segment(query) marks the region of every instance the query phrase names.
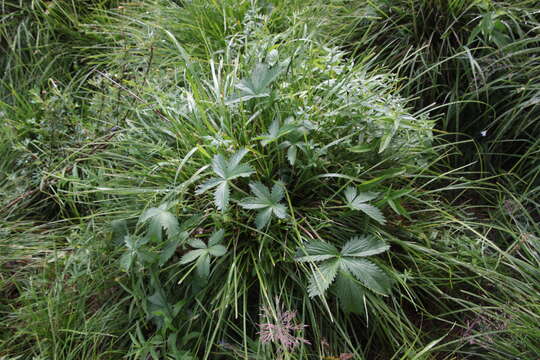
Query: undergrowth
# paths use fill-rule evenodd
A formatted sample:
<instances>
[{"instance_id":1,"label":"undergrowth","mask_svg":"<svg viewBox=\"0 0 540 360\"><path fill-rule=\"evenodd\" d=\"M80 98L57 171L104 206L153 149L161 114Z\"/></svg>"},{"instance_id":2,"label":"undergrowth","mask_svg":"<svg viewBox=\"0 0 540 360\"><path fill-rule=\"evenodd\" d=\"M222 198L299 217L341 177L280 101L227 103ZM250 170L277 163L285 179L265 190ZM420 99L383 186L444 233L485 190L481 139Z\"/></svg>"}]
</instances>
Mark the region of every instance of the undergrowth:
<instances>
[{"instance_id":1,"label":"undergrowth","mask_svg":"<svg viewBox=\"0 0 540 360\"><path fill-rule=\"evenodd\" d=\"M475 95L462 93L445 109L446 119L430 118L430 102L450 102L438 88L421 88L420 80L429 75L441 80L437 71L417 69L419 62L399 62L408 71L421 71L408 82L377 68L369 53L354 53L327 41L325 12L329 5L316 2L184 1L155 0L120 4L94 1L91 8L61 1L12 4L2 16L2 44L16 44L17 34L24 30L28 46L8 46L7 70L0 86L0 115L4 120L0 129L0 357L46 359L399 359L532 358L539 352L538 211L534 147L519 146L514 154L527 154L510 170L516 174L483 178L463 159L455 166L462 144L433 129L460 130L449 123L457 103L467 104ZM535 132L533 109L520 124L503 130L503 117L496 118L497 144ZM421 23L422 17L403 13L378 23L378 35L396 37L386 26L414 21L417 34L433 24ZM503 48L526 40L512 39L495 23L491 35L479 31L476 36ZM463 26L478 26L478 18L462 11L489 11L491 4L458 7L456 14L466 14ZM12 16L41 18L37 30L11 21ZM379 52L380 38L365 38L360 48ZM396 52L384 52L382 65L397 65ZM510 116L511 102L507 99L496 106L502 116ZM81 68L67 68L59 63L76 61ZM358 39L336 27L351 44ZM368 16L360 25L373 29ZM32 57L34 47L47 55ZM41 68L52 57L60 62ZM487 80L485 91L498 87ZM523 63L512 63L524 74ZM443 30L459 26L450 21ZM534 31L521 23L523 33Z\"/></svg>"}]
</instances>

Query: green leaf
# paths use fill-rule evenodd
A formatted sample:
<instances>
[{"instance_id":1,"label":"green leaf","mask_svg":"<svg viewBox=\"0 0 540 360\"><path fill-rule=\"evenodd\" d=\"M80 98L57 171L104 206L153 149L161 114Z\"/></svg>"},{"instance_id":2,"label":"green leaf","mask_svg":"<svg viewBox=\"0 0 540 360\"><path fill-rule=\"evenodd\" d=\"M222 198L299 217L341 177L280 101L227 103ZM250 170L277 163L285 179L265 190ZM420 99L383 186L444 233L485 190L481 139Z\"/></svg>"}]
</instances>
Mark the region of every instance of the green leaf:
<instances>
[{"instance_id":1,"label":"green leaf","mask_svg":"<svg viewBox=\"0 0 540 360\"><path fill-rule=\"evenodd\" d=\"M376 207L366 203L368 201L375 199L378 195L378 193L369 192L357 193L357 188L350 186L352 187L347 187L344 193L347 205L352 209L361 211L373 219L382 224L384 224L386 221L381 211Z\"/></svg>"},{"instance_id":2,"label":"green leaf","mask_svg":"<svg viewBox=\"0 0 540 360\"><path fill-rule=\"evenodd\" d=\"M194 248L201 249L206 249L207 247L207 246L202 240L198 239L190 239L188 242L189 245Z\"/></svg>"},{"instance_id":3,"label":"green leaf","mask_svg":"<svg viewBox=\"0 0 540 360\"><path fill-rule=\"evenodd\" d=\"M294 146L289 146L288 150L287 151L287 158L289 162L293 167L295 163L297 156L297 147L293 145Z\"/></svg>"},{"instance_id":4,"label":"green leaf","mask_svg":"<svg viewBox=\"0 0 540 360\"><path fill-rule=\"evenodd\" d=\"M127 233L124 237L124 243L127 248L131 250L136 250L138 247L138 243L137 239L133 236L131 236L128 234Z\"/></svg>"},{"instance_id":5,"label":"green leaf","mask_svg":"<svg viewBox=\"0 0 540 360\"><path fill-rule=\"evenodd\" d=\"M357 195L357 189L354 187L350 186L345 189L344 194L347 202L350 207L352 203L353 203Z\"/></svg>"},{"instance_id":6,"label":"green leaf","mask_svg":"<svg viewBox=\"0 0 540 360\"><path fill-rule=\"evenodd\" d=\"M342 268L347 270L349 272L366 287L373 291L383 295L387 295L390 293L391 285L391 280L377 265L366 259L349 257L342 257L341 262Z\"/></svg>"},{"instance_id":7,"label":"green leaf","mask_svg":"<svg viewBox=\"0 0 540 360\"><path fill-rule=\"evenodd\" d=\"M208 278L210 271L210 257L208 253L206 252L198 258L196 266L196 272L198 276L205 279Z\"/></svg>"},{"instance_id":8,"label":"green leaf","mask_svg":"<svg viewBox=\"0 0 540 360\"><path fill-rule=\"evenodd\" d=\"M329 243L320 241L312 241L303 248L298 248L295 256L295 260L301 262L317 262L322 261L336 257L340 255L336 247Z\"/></svg>"},{"instance_id":9,"label":"green leaf","mask_svg":"<svg viewBox=\"0 0 540 360\"><path fill-rule=\"evenodd\" d=\"M245 149L241 149L234 154L229 161L227 165L227 180L231 180L238 177L245 177L250 175L253 173L253 169L248 165L244 164L240 164L240 162L245 156L249 152Z\"/></svg>"},{"instance_id":10,"label":"green leaf","mask_svg":"<svg viewBox=\"0 0 540 360\"><path fill-rule=\"evenodd\" d=\"M227 207L229 202L230 193L229 186L228 182L222 182L217 188L214 194L214 202L217 208L222 211L226 210Z\"/></svg>"},{"instance_id":11,"label":"green leaf","mask_svg":"<svg viewBox=\"0 0 540 360\"><path fill-rule=\"evenodd\" d=\"M208 277L210 270L210 256L219 257L225 255L227 248L219 243L223 240L225 232L221 229L213 233L208 242L210 246L207 246L201 239L193 239L188 242L191 246L196 248L196 250L192 250L185 254L180 261L181 264L185 264L190 263L196 260L196 272L199 277L204 278Z\"/></svg>"},{"instance_id":12,"label":"green leaf","mask_svg":"<svg viewBox=\"0 0 540 360\"><path fill-rule=\"evenodd\" d=\"M374 237L365 236L363 237L354 237L343 246L340 253L331 243L319 241L312 241L303 248L298 248L296 253L295 260L301 262L321 262L316 271L311 274L308 289L309 296L322 295L332 283L337 272L336 290L343 307L348 311L361 312L363 301L364 287L379 294L386 295L390 293L392 282L389 276L374 263L362 257L378 254L388 250L389 246Z\"/></svg>"},{"instance_id":13,"label":"green leaf","mask_svg":"<svg viewBox=\"0 0 540 360\"><path fill-rule=\"evenodd\" d=\"M359 314L364 313L364 299L365 293L362 288L352 276L352 275L341 270L337 276L335 287L335 292L339 299L342 309L346 312L351 312Z\"/></svg>"},{"instance_id":14,"label":"green leaf","mask_svg":"<svg viewBox=\"0 0 540 360\"><path fill-rule=\"evenodd\" d=\"M276 141L280 138L297 129L298 128L295 124L291 123L286 123L282 126L280 126L279 120L275 119L272 123L268 129L268 133L263 135L259 138L263 147L271 143Z\"/></svg>"},{"instance_id":15,"label":"green leaf","mask_svg":"<svg viewBox=\"0 0 540 360\"><path fill-rule=\"evenodd\" d=\"M370 192L362 192L358 193L356 188L351 186L347 187L344 193L348 204L352 207L357 204L361 204L370 201L374 199L379 195L378 193Z\"/></svg>"},{"instance_id":16,"label":"green leaf","mask_svg":"<svg viewBox=\"0 0 540 360\"><path fill-rule=\"evenodd\" d=\"M196 260L207 253L207 249L195 249L197 250L192 250L183 255L180 261L180 264L187 264L192 262Z\"/></svg>"},{"instance_id":17,"label":"green leaf","mask_svg":"<svg viewBox=\"0 0 540 360\"><path fill-rule=\"evenodd\" d=\"M225 255L226 251L227 253L227 248L224 246L220 244L216 244L218 245L214 245L208 248L208 253L213 256L218 257Z\"/></svg>"},{"instance_id":18,"label":"green leaf","mask_svg":"<svg viewBox=\"0 0 540 360\"><path fill-rule=\"evenodd\" d=\"M228 175L230 176L226 179L228 180L232 180L241 177L247 177L254 173L252 166L245 164L240 164L233 167L229 168Z\"/></svg>"},{"instance_id":19,"label":"green leaf","mask_svg":"<svg viewBox=\"0 0 540 360\"><path fill-rule=\"evenodd\" d=\"M178 220L175 215L166 210L166 203L157 208L151 208L146 211L142 214L140 218L140 222L150 221L151 234L159 233L158 237L161 238L161 228L165 229L166 232L169 239L175 237L179 232L179 225Z\"/></svg>"},{"instance_id":20,"label":"green leaf","mask_svg":"<svg viewBox=\"0 0 540 360\"><path fill-rule=\"evenodd\" d=\"M217 245L218 244L222 241L223 241L225 232L223 229L220 229L220 230L213 233L208 242L209 246Z\"/></svg>"},{"instance_id":21,"label":"green leaf","mask_svg":"<svg viewBox=\"0 0 540 360\"><path fill-rule=\"evenodd\" d=\"M128 272L130 269L133 263L134 258L133 257L134 254L130 251L128 251L121 256L119 262L120 260L120 268L125 271Z\"/></svg>"},{"instance_id":22,"label":"green leaf","mask_svg":"<svg viewBox=\"0 0 540 360\"><path fill-rule=\"evenodd\" d=\"M225 102L228 104L232 104L241 101L246 101L255 98L265 97L269 96L271 91L269 87L272 83L286 67L288 62L283 62L272 67L264 63L258 63L254 68L249 78L241 80L235 87L240 90L240 93L230 98Z\"/></svg>"},{"instance_id":23,"label":"green leaf","mask_svg":"<svg viewBox=\"0 0 540 360\"><path fill-rule=\"evenodd\" d=\"M159 265L161 266L163 265L172 257L180 243L180 239L174 239L169 241L168 241L165 246L162 250L160 254Z\"/></svg>"},{"instance_id":24,"label":"green leaf","mask_svg":"<svg viewBox=\"0 0 540 360\"><path fill-rule=\"evenodd\" d=\"M360 144L353 146L348 149L350 152L357 153L363 153L368 152L373 150L372 144L368 144L366 143L364 144Z\"/></svg>"},{"instance_id":25,"label":"green leaf","mask_svg":"<svg viewBox=\"0 0 540 360\"><path fill-rule=\"evenodd\" d=\"M149 241L160 243L161 242L163 238L162 233L162 226L160 222L158 221L151 221L148 227L148 230L145 237L146 240Z\"/></svg>"},{"instance_id":26,"label":"green leaf","mask_svg":"<svg viewBox=\"0 0 540 360\"><path fill-rule=\"evenodd\" d=\"M334 260L325 261L314 270L308 286L308 293L310 297L318 296L322 296L334 280L336 275L339 268L339 259L332 259Z\"/></svg>"},{"instance_id":27,"label":"green leaf","mask_svg":"<svg viewBox=\"0 0 540 360\"><path fill-rule=\"evenodd\" d=\"M157 255L157 254L154 253L149 251L140 249L140 250L137 251L137 257L144 262L148 264L151 264L155 262L159 259Z\"/></svg>"},{"instance_id":28,"label":"green leaf","mask_svg":"<svg viewBox=\"0 0 540 360\"><path fill-rule=\"evenodd\" d=\"M267 201L265 200L254 197L247 197L249 198L245 198L238 204L245 209L252 209L250 210L257 209L264 209L268 207L269 205Z\"/></svg>"},{"instance_id":29,"label":"green leaf","mask_svg":"<svg viewBox=\"0 0 540 360\"><path fill-rule=\"evenodd\" d=\"M229 202L229 183L230 181L240 177L249 177L253 172L252 167L248 165L239 163L248 152L245 148L237 152L227 161L221 154L215 155L212 161L212 168L214 172L218 177L212 178L207 181L198 187L195 194L199 195L213 188L216 188L214 195L214 202L217 208L225 212Z\"/></svg>"},{"instance_id":30,"label":"green leaf","mask_svg":"<svg viewBox=\"0 0 540 360\"><path fill-rule=\"evenodd\" d=\"M284 219L288 216L286 207L278 202L283 198L284 194L283 185L279 184L274 185L272 192L260 182L253 182L249 184L251 190L255 197L249 197L244 199L240 202L240 206L246 209L255 209L259 210L258 214L255 220L256 225L258 229L262 229L271 220L272 214L279 218Z\"/></svg>"},{"instance_id":31,"label":"green leaf","mask_svg":"<svg viewBox=\"0 0 540 360\"><path fill-rule=\"evenodd\" d=\"M253 182L249 184L249 186L254 195L258 198L264 201L272 200L271 199L271 194L268 188L261 183L259 182Z\"/></svg>"},{"instance_id":32,"label":"green leaf","mask_svg":"<svg viewBox=\"0 0 540 360\"><path fill-rule=\"evenodd\" d=\"M361 204L357 206L357 210L364 212L367 215L374 220L381 224L385 224L386 220L384 216L380 210L376 207L368 204Z\"/></svg>"},{"instance_id":33,"label":"green leaf","mask_svg":"<svg viewBox=\"0 0 540 360\"><path fill-rule=\"evenodd\" d=\"M263 147L267 145L272 142L276 141L279 137L279 131L280 129L279 122L276 118L272 123L268 129L268 133L262 136L261 137L261 143Z\"/></svg>"},{"instance_id":34,"label":"green leaf","mask_svg":"<svg viewBox=\"0 0 540 360\"><path fill-rule=\"evenodd\" d=\"M275 216L281 219L286 219L288 216L287 209L284 204L278 203L273 205L272 206L272 211Z\"/></svg>"},{"instance_id":35,"label":"green leaf","mask_svg":"<svg viewBox=\"0 0 540 360\"><path fill-rule=\"evenodd\" d=\"M272 212L272 208L266 207L259 211L256 217L255 222L257 229L261 229L266 225L267 225L271 218Z\"/></svg>"},{"instance_id":36,"label":"green leaf","mask_svg":"<svg viewBox=\"0 0 540 360\"><path fill-rule=\"evenodd\" d=\"M208 190L214 188L219 185L223 182L223 180L219 178L211 178L199 186L195 192L196 196L202 194Z\"/></svg>"},{"instance_id":37,"label":"green leaf","mask_svg":"<svg viewBox=\"0 0 540 360\"><path fill-rule=\"evenodd\" d=\"M277 202L281 201L284 197L284 187L282 183L276 183L272 188L271 194L270 197L272 200L272 201L277 203Z\"/></svg>"},{"instance_id":38,"label":"green leaf","mask_svg":"<svg viewBox=\"0 0 540 360\"><path fill-rule=\"evenodd\" d=\"M361 257L365 257L375 255L386 251L391 247L383 241L372 236L366 236L362 237L354 237L345 244L340 252L344 256Z\"/></svg>"},{"instance_id":39,"label":"green leaf","mask_svg":"<svg viewBox=\"0 0 540 360\"><path fill-rule=\"evenodd\" d=\"M228 177L228 163L225 159L221 154L217 154L219 155L215 155L212 161L212 168L215 173L221 178L223 179L227 179Z\"/></svg>"},{"instance_id":40,"label":"green leaf","mask_svg":"<svg viewBox=\"0 0 540 360\"><path fill-rule=\"evenodd\" d=\"M116 220L112 221L111 225L112 229L112 239L115 244L120 244L123 242L124 238L128 233L127 223L126 220L122 219L123 220Z\"/></svg>"}]
</instances>

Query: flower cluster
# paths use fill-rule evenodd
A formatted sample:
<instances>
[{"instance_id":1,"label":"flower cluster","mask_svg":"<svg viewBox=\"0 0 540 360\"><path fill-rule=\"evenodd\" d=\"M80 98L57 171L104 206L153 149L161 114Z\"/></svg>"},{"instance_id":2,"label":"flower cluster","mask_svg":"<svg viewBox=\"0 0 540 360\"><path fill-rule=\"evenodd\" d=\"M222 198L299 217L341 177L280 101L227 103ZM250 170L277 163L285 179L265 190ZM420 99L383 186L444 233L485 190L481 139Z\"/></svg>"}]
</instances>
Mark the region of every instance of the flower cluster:
<instances>
[{"instance_id":1,"label":"flower cluster","mask_svg":"<svg viewBox=\"0 0 540 360\"><path fill-rule=\"evenodd\" d=\"M301 323L296 323L295 320L297 313L296 311L287 311L283 312L281 308L277 307L275 313L268 308L262 308L263 313L262 316L268 319L274 318L276 323L270 322L259 324L260 330L258 333L260 336L260 340L262 344L271 343L277 344L280 350L292 350L301 344L310 344L310 342L299 335L298 333L308 326Z\"/></svg>"}]
</instances>

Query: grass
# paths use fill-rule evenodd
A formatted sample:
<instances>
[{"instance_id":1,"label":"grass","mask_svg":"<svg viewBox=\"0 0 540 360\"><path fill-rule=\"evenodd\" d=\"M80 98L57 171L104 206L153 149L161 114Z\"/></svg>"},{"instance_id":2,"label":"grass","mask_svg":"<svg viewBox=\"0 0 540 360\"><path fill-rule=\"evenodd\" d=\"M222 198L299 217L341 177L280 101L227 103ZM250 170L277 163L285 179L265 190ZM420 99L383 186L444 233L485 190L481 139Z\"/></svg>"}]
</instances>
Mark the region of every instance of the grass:
<instances>
[{"instance_id":1,"label":"grass","mask_svg":"<svg viewBox=\"0 0 540 360\"><path fill-rule=\"evenodd\" d=\"M413 97L415 108L435 107L431 112L442 116L437 128L450 133L453 142L472 138L479 144L481 160L472 146L464 149L471 154L464 161L482 160L482 169L491 173L514 171L522 175L534 168L536 157L530 155L538 151L538 110L536 106L538 69L536 58L539 51L538 14L536 3L531 1L506 2L502 1L415 1L334 2L332 10L338 15L327 20L328 32L355 53L362 54L369 52L374 54L373 62L391 69L404 78L402 90L406 96ZM515 161L520 158L521 169L514 167Z\"/></svg>"},{"instance_id":2,"label":"grass","mask_svg":"<svg viewBox=\"0 0 540 360\"><path fill-rule=\"evenodd\" d=\"M468 120L460 106L470 103L473 95L456 92L449 106L443 89L421 87L428 76L442 82L435 67L461 61L449 42L443 44L448 60L436 55L428 64L392 59L393 51L374 57L351 50L357 40L360 48L378 52L381 38L366 39L374 25L353 23L343 8L333 9L346 27L330 28L339 35L329 41L326 31L328 5L319 2L177 1L159 0L120 4L94 2L92 10L81 10L69 2L38 3L71 15L59 19L46 10L28 15L21 2L2 16L2 39L10 45L24 26L10 21L12 13L45 19L26 33L29 46L9 46L6 74L0 86L2 116L6 119L0 129L0 357L48 359L350 359L529 359L539 354L538 333L538 198L534 110L525 113L504 93L535 71L533 61L517 55L525 40L517 38L505 44L505 55L521 75L507 82L502 75L483 84L490 97L500 90L503 96L489 105L497 107L496 141L476 144L483 165L493 172L488 176L466 152L475 142L448 135ZM341 268L332 270L329 244L339 249L356 235L372 239L359 248L378 245L367 263L346 257ZM465 32L453 20L463 18L463 26L476 26L476 12L492 8L464 3L453 10L456 17L442 28ZM376 35L405 42L389 30L395 20L413 21L405 12L377 24ZM428 32L420 14L435 10L426 5L413 15L415 36ZM422 73L403 80L387 71L389 65ZM519 144L503 154L493 154L505 141ZM433 117L432 101L441 101L443 116ZM532 83L518 99L522 105L535 87ZM80 61L80 69L65 68L60 62ZM497 160L520 157L509 169ZM46 57L32 57L30 49L45 49ZM352 188L363 201L346 200ZM44 69L45 60L58 56L58 62ZM296 261L303 255L316 256L317 261ZM282 329L282 337L273 332L264 334L264 329ZM63 44L61 57L52 44ZM484 56L479 43L474 56ZM503 128L507 118L517 125ZM431 54L418 52L417 61Z\"/></svg>"}]
</instances>

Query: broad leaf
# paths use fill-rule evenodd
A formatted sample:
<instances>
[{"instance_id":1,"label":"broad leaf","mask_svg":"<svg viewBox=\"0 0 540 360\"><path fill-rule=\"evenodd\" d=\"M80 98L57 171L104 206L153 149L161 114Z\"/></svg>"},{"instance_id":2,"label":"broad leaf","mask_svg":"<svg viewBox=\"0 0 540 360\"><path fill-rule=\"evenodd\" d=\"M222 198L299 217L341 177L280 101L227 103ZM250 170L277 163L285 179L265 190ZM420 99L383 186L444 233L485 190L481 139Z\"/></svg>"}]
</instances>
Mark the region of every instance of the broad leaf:
<instances>
[{"instance_id":1,"label":"broad leaf","mask_svg":"<svg viewBox=\"0 0 540 360\"><path fill-rule=\"evenodd\" d=\"M201 256L207 253L207 249L195 249L197 250L192 250L183 255L180 261L180 264L187 264L196 260Z\"/></svg>"},{"instance_id":2,"label":"broad leaf","mask_svg":"<svg viewBox=\"0 0 540 360\"><path fill-rule=\"evenodd\" d=\"M195 192L196 195L199 195L219 185L223 182L223 179L217 178L211 178L199 186Z\"/></svg>"},{"instance_id":3,"label":"broad leaf","mask_svg":"<svg viewBox=\"0 0 540 360\"><path fill-rule=\"evenodd\" d=\"M206 245L202 240L198 239L192 239L188 241L188 243L191 247L199 249L206 249L207 246Z\"/></svg>"},{"instance_id":4,"label":"broad leaf","mask_svg":"<svg viewBox=\"0 0 540 360\"><path fill-rule=\"evenodd\" d=\"M374 199L379 195L377 193L369 192L357 193L357 188L350 186L352 187L347 187L344 193L347 205L352 209L361 211L373 219L382 224L386 222L384 216L380 210L374 206L366 203Z\"/></svg>"},{"instance_id":5,"label":"broad leaf","mask_svg":"<svg viewBox=\"0 0 540 360\"><path fill-rule=\"evenodd\" d=\"M263 63L258 63L253 70L250 77L242 80L235 87L240 90L240 93L232 97L226 101L227 105L241 101L246 101L255 98L266 97L270 95L271 91L269 87L272 83L286 67L287 63L285 62L271 67L267 64Z\"/></svg>"},{"instance_id":6,"label":"broad leaf","mask_svg":"<svg viewBox=\"0 0 540 360\"><path fill-rule=\"evenodd\" d=\"M180 244L181 243L181 239L177 238L178 239L173 239L168 241L165 246L162 250L160 254L159 265L161 266L165 264L174 254L177 248Z\"/></svg>"},{"instance_id":7,"label":"broad leaf","mask_svg":"<svg viewBox=\"0 0 540 360\"><path fill-rule=\"evenodd\" d=\"M268 224L271 218L272 214L272 209L268 207L266 207L259 211L255 219L255 222L257 229L261 229L267 224Z\"/></svg>"},{"instance_id":8,"label":"broad leaf","mask_svg":"<svg viewBox=\"0 0 540 360\"><path fill-rule=\"evenodd\" d=\"M229 201L230 194L229 185L227 181L223 181L217 188L214 194L214 202L216 206L219 210L224 210L227 208Z\"/></svg>"},{"instance_id":9,"label":"broad leaf","mask_svg":"<svg viewBox=\"0 0 540 360\"><path fill-rule=\"evenodd\" d=\"M265 186L259 182L254 182L249 185L251 190L255 197L249 197L244 199L239 205L246 209L255 209L259 210L258 214L255 220L256 225L258 229L262 229L271 220L272 214L281 219L284 219L288 217L286 207L279 202L283 199L284 195L283 185L279 184L274 185L271 191Z\"/></svg>"},{"instance_id":10,"label":"broad leaf","mask_svg":"<svg viewBox=\"0 0 540 360\"><path fill-rule=\"evenodd\" d=\"M219 243L224 239L224 230L222 229L213 233L208 242L209 246L207 246L201 239L193 239L188 242L188 244L197 249L187 252L180 261L181 264L187 264L196 261L196 272L199 277L203 279L207 278L210 272L210 256L219 257L225 255L227 248Z\"/></svg>"},{"instance_id":11,"label":"broad leaf","mask_svg":"<svg viewBox=\"0 0 540 360\"><path fill-rule=\"evenodd\" d=\"M246 164L241 164L240 162L247 153L247 150L243 149L237 152L228 160L224 158L221 154L215 155L212 161L212 168L217 177L212 178L200 185L195 192L198 195L202 194L211 189L216 188L214 195L214 202L217 208L223 211L227 208L229 202L230 192L229 185L230 181L240 177L249 177L253 172L252 167Z\"/></svg>"},{"instance_id":12,"label":"broad leaf","mask_svg":"<svg viewBox=\"0 0 540 360\"><path fill-rule=\"evenodd\" d=\"M340 301L340 305L344 311L357 313L359 314L364 313L364 298L365 292L352 275L341 270L337 276L334 290Z\"/></svg>"},{"instance_id":13,"label":"broad leaf","mask_svg":"<svg viewBox=\"0 0 540 360\"><path fill-rule=\"evenodd\" d=\"M208 248L208 253L213 256L215 257L219 257L225 255L226 251L227 251L226 247L220 244L216 244L218 245L214 245Z\"/></svg>"},{"instance_id":14,"label":"broad leaf","mask_svg":"<svg viewBox=\"0 0 540 360\"><path fill-rule=\"evenodd\" d=\"M293 145L291 147L290 145L287 151L287 158L290 164L294 166L297 156L297 147Z\"/></svg>"},{"instance_id":15,"label":"broad leaf","mask_svg":"<svg viewBox=\"0 0 540 360\"><path fill-rule=\"evenodd\" d=\"M336 247L329 243L321 241L313 241L302 247L298 248L295 256L295 260L301 262L317 262L322 261L333 258L339 256L339 252Z\"/></svg>"},{"instance_id":16,"label":"broad leaf","mask_svg":"<svg viewBox=\"0 0 540 360\"><path fill-rule=\"evenodd\" d=\"M387 295L390 293L391 283L390 279L377 265L366 259L347 257L343 257L341 260L341 265L344 270L346 269L350 273L365 286L371 290L383 295Z\"/></svg>"},{"instance_id":17,"label":"broad leaf","mask_svg":"<svg viewBox=\"0 0 540 360\"><path fill-rule=\"evenodd\" d=\"M385 224L386 220L384 216L380 210L376 207L368 204L359 204L356 208L356 210L359 210L363 212L370 217L381 224Z\"/></svg>"},{"instance_id":18,"label":"broad leaf","mask_svg":"<svg viewBox=\"0 0 540 360\"><path fill-rule=\"evenodd\" d=\"M208 242L209 245L212 246L218 244L222 241L223 241L225 232L223 231L225 230L221 229L220 230L213 233L210 238Z\"/></svg>"},{"instance_id":19,"label":"broad leaf","mask_svg":"<svg viewBox=\"0 0 540 360\"><path fill-rule=\"evenodd\" d=\"M116 220L112 221L111 225L112 229L112 239L115 244L119 244L120 245L124 241L124 237L128 234L127 221L122 219L123 220Z\"/></svg>"},{"instance_id":20,"label":"broad leaf","mask_svg":"<svg viewBox=\"0 0 540 360\"><path fill-rule=\"evenodd\" d=\"M323 295L324 293L333 282L340 266L339 263L339 259L335 259L326 261L321 264L314 269L313 274L310 280L308 288L308 293L310 297L319 296Z\"/></svg>"},{"instance_id":21,"label":"broad leaf","mask_svg":"<svg viewBox=\"0 0 540 360\"><path fill-rule=\"evenodd\" d=\"M297 125L290 123L286 123L282 126L280 126L280 122L276 118L272 123L268 129L268 133L263 135L259 139L261 140L261 144L264 146L276 141L280 138L297 129Z\"/></svg>"},{"instance_id":22,"label":"broad leaf","mask_svg":"<svg viewBox=\"0 0 540 360\"><path fill-rule=\"evenodd\" d=\"M196 272L198 276L204 279L208 278L210 271L210 256L207 251L206 253L200 256L197 261L196 268Z\"/></svg>"},{"instance_id":23,"label":"broad leaf","mask_svg":"<svg viewBox=\"0 0 540 360\"><path fill-rule=\"evenodd\" d=\"M272 188L271 195L270 193L270 198L276 203L280 201L284 198L284 185L281 183L276 183Z\"/></svg>"},{"instance_id":24,"label":"broad leaf","mask_svg":"<svg viewBox=\"0 0 540 360\"><path fill-rule=\"evenodd\" d=\"M323 295L337 276L336 284L334 288L344 311L362 313L366 288L379 294L389 295L392 282L388 275L374 263L362 257L378 254L387 250L389 246L382 241L368 236L364 237L354 237L343 246L340 253L331 243L319 241L313 241L297 249L295 260L299 262L321 262L311 274L307 291L310 296Z\"/></svg>"},{"instance_id":25,"label":"broad leaf","mask_svg":"<svg viewBox=\"0 0 540 360\"><path fill-rule=\"evenodd\" d=\"M128 272L130 269L134 261L134 253L130 251L128 251L121 256L119 262L120 260L120 268L125 271Z\"/></svg>"},{"instance_id":26,"label":"broad leaf","mask_svg":"<svg viewBox=\"0 0 540 360\"><path fill-rule=\"evenodd\" d=\"M168 204L164 204L156 208L151 208L147 210L142 214L140 218L140 222L145 222L150 221L150 229L151 237L161 239L161 228L165 229L167 235L170 239L176 236L179 232L179 225L178 220L175 215L166 210Z\"/></svg>"},{"instance_id":27,"label":"broad leaf","mask_svg":"<svg viewBox=\"0 0 540 360\"><path fill-rule=\"evenodd\" d=\"M354 237L345 244L340 252L344 256L361 257L365 257L375 255L386 251L391 247L383 241L372 236L366 236L362 237Z\"/></svg>"}]
</instances>

